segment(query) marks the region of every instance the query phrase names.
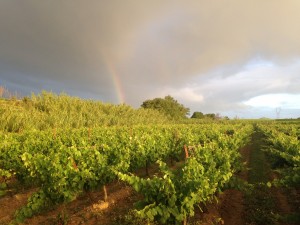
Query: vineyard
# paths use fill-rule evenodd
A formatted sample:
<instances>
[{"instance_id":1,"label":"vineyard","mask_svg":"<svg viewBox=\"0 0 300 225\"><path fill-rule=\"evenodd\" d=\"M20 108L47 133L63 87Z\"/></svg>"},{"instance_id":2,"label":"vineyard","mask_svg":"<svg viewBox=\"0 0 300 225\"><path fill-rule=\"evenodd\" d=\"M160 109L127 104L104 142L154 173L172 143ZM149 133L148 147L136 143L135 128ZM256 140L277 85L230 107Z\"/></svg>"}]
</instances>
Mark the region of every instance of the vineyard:
<instances>
[{"instance_id":1,"label":"vineyard","mask_svg":"<svg viewBox=\"0 0 300 225\"><path fill-rule=\"evenodd\" d=\"M17 113L9 108L2 107L2 112L9 119L4 126L5 117L1 116L2 128L0 135L0 205L16 197L20 193L27 193L26 202L0 219L0 224L33 224L32 218L45 217L41 224L112 224L116 223L127 224L207 224L200 219L196 221L192 219L209 212L210 205L218 205L218 201L229 190L235 190L245 194L245 204L252 206L253 194L262 189L276 193L291 192L292 199L284 198L292 206L289 210L289 215L283 216L275 210L268 211L271 218L268 224L295 224L299 223L300 149L300 122L289 123L270 121L249 121L237 120L233 121L169 122L162 115L154 122L149 120L144 124L139 121L143 116L128 123L116 121L112 124L92 126L81 119L76 122L75 115L65 121L45 123L42 119L31 125L25 121L17 120L17 125L12 122ZM269 172L265 180L253 181L241 177L240 174L256 171L245 160L241 149L250 146L256 136L261 138L259 153L266 157L264 164L270 165ZM132 200L122 215L108 223L101 216L114 205L118 207L118 201L111 202L110 189L114 185L132 193ZM67 206L83 198L88 199L90 205L95 206L95 202L101 202L98 213L91 213L78 223L72 220L72 213L63 213ZM58 115L49 113L48 105L31 101L30 104L42 107L46 114L41 115L36 112L30 111L34 115L41 118L48 114L54 118ZM126 118L137 113L128 109L126 114L121 108L116 110L124 113L120 116ZM266 224L258 218L254 220L250 218L247 224ZM213 224L225 224L222 215L214 219ZM24 118L29 118L22 106L18 106ZM246 206L244 215L252 211ZM101 121L113 121L103 117ZM53 217L50 223L46 217ZM86 115L88 109L81 112ZM100 107L89 103L94 107ZM259 215L254 213L252 217Z\"/></svg>"}]
</instances>

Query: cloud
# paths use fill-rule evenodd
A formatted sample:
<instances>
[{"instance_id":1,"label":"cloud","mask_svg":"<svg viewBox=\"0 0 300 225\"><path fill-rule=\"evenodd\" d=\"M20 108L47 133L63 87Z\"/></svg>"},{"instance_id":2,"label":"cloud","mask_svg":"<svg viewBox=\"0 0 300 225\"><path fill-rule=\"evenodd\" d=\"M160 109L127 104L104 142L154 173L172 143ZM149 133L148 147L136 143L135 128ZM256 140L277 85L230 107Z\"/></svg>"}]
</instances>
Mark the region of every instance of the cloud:
<instances>
[{"instance_id":1,"label":"cloud","mask_svg":"<svg viewBox=\"0 0 300 225\"><path fill-rule=\"evenodd\" d=\"M298 23L300 19L300 1L291 0L281 1L261 0L245 1L236 0L220 1L199 0L177 1L163 1L157 0L149 1L127 0L98 1L94 0L84 2L79 0L53 1L37 1L33 0L21 1L0 1L0 84L26 94L43 89L52 90L57 92L64 91L68 93L110 102L118 103L121 89L127 103L137 107L146 99L168 92L179 98L191 108L209 111L240 110L247 108L244 102L261 95L281 93L298 94L300 85L299 77L300 41L300 31ZM117 80L120 85L115 85Z\"/></svg>"},{"instance_id":2,"label":"cloud","mask_svg":"<svg viewBox=\"0 0 300 225\"><path fill-rule=\"evenodd\" d=\"M193 91L199 95L203 96L203 102L196 104L191 104L191 109L198 111L203 111L207 113L212 112L226 112L235 111L239 114L246 113L253 104L246 104L252 99L257 98L257 96L264 96L269 95L275 97L277 92L284 101L290 102L289 107L283 105L282 107L291 108L291 104L294 103L294 108L300 108L297 103L297 97L300 93L299 83L300 79L299 76L300 66L299 62L280 66L269 62L261 61L251 62L243 66L241 70L229 76L224 77L222 72L218 73L202 75L190 81L190 86L193 87ZM292 95L294 100L293 102L289 100ZM266 102L265 106L268 106L269 102ZM261 102L261 107L264 105Z\"/></svg>"},{"instance_id":3,"label":"cloud","mask_svg":"<svg viewBox=\"0 0 300 225\"><path fill-rule=\"evenodd\" d=\"M198 94L193 88L185 87L181 88L183 89L177 89L167 88L164 90L163 90L161 94L158 95L163 96L171 95L180 101L181 102L191 103L198 104L202 102L203 102L204 99L202 95Z\"/></svg>"},{"instance_id":4,"label":"cloud","mask_svg":"<svg viewBox=\"0 0 300 225\"><path fill-rule=\"evenodd\" d=\"M300 103L299 98L300 100L300 94L296 95L286 94L268 94L266 95L257 96L253 98L252 98L244 103L244 104L256 107L263 107L276 108L295 109L300 109Z\"/></svg>"}]
</instances>

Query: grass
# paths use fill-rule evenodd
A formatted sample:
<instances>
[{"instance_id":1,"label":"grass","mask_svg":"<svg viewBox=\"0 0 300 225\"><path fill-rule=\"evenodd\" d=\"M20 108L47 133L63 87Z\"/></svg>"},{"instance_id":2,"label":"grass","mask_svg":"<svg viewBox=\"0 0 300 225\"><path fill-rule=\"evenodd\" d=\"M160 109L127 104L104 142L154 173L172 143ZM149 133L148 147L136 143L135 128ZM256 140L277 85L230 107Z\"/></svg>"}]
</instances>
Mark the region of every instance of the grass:
<instances>
[{"instance_id":1,"label":"grass","mask_svg":"<svg viewBox=\"0 0 300 225\"><path fill-rule=\"evenodd\" d=\"M271 170L270 167L269 163L266 159L266 156L264 151L262 151L263 141L263 137L261 133L255 132L252 138L252 146L251 144L252 150L250 156L250 163L249 165L251 169L250 170L248 174L248 182L252 184L263 183L264 183L268 182L270 175Z\"/></svg>"},{"instance_id":2,"label":"grass","mask_svg":"<svg viewBox=\"0 0 300 225\"><path fill-rule=\"evenodd\" d=\"M247 207L246 208L246 220L251 224L263 225L267 224L269 225L276 224L277 220L277 215L275 207L275 201L269 188L264 184L268 182L271 170L266 158L265 152L261 149L263 145L263 137L261 133L255 132L252 138L250 160L249 164L250 170L248 174L248 181L252 187L250 191L246 194L245 199Z\"/></svg>"}]
</instances>

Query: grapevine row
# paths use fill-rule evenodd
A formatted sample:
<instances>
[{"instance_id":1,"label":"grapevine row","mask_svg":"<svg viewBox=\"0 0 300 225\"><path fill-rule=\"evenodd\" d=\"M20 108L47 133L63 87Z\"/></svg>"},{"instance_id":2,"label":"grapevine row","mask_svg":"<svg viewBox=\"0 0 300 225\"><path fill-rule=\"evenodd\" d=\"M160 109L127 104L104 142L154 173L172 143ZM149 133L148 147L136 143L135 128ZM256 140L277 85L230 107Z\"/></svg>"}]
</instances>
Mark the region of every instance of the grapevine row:
<instances>
[{"instance_id":1,"label":"grapevine row","mask_svg":"<svg viewBox=\"0 0 300 225\"><path fill-rule=\"evenodd\" d=\"M125 174L136 170L158 160L165 160L169 158L178 159L182 155L184 145L197 146L204 149L195 152L206 152L196 161L204 167L207 159L209 164L213 157L216 164L209 165L212 168L216 168L227 173L218 175L228 180L232 174L232 164L238 161L239 156L237 149L245 143L251 129L249 125L242 124L236 125L225 125L211 124L209 125L186 125L115 127L69 130L27 131L21 134L1 133L0 156L0 175L9 178L14 175L19 181L32 183L41 188L29 198L27 206L23 207L17 214L17 219L21 220L30 216L49 205L73 200L81 192L104 185L116 178L116 174L121 173ZM227 165L231 170L224 170L223 165ZM220 157L216 157L218 152ZM212 169L211 173L216 173Z\"/></svg>"},{"instance_id":2,"label":"grapevine row","mask_svg":"<svg viewBox=\"0 0 300 225\"><path fill-rule=\"evenodd\" d=\"M260 128L266 137L268 145L267 144L266 151L272 156L273 162L273 168L277 170L281 175L281 179L275 181L281 185L288 186L300 186L300 128L298 124L261 124Z\"/></svg>"},{"instance_id":3,"label":"grapevine row","mask_svg":"<svg viewBox=\"0 0 300 225\"><path fill-rule=\"evenodd\" d=\"M201 204L205 204L213 198L228 183L235 172L240 169L239 165L240 159L239 148L246 144L246 140L250 137L252 130L252 126L248 126L233 130L224 135L220 133L216 132L213 139L208 139L201 144L194 142L194 146L190 146L192 151L191 154L186 153L186 162L175 168L168 168L167 164L159 160L157 162L161 171L162 175L149 178L142 178L132 174L126 174L119 172L118 175L120 179L130 184L135 190L143 195L144 199L139 202L137 211L138 215L151 221L155 220L163 224L186 224L188 216L193 216L195 206Z\"/></svg>"}]
</instances>

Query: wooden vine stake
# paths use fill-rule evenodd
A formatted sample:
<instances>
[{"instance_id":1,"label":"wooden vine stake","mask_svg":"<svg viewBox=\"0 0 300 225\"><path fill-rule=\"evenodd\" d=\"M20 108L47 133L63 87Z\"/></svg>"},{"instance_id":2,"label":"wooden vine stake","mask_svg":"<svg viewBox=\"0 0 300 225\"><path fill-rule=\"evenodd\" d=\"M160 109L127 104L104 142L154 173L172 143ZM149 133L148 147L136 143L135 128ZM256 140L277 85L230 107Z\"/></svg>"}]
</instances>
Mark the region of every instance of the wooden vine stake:
<instances>
[{"instance_id":1,"label":"wooden vine stake","mask_svg":"<svg viewBox=\"0 0 300 225\"><path fill-rule=\"evenodd\" d=\"M185 160L186 159L190 157L193 157L195 154L195 146L188 146L184 145L185 156Z\"/></svg>"},{"instance_id":2,"label":"wooden vine stake","mask_svg":"<svg viewBox=\"0 0 300 225\"><path fill-rule=\"evenodd\" d=\"M78 171L78 168L76 162L72 159L71 158L72 162L72 165L75 170Z\"/></svg>"},{"instance_id":3,"label":"wooden vine stake","mask_svg":"<svg viewBox=\"0 0 300 225\"><path fill-rule=\"evenodd\" d=\"M107 192L106 185L103 185L104 198L104 202L107 202Z\"/></svg>"},{"instance_id":4,"label":"wooden vine stake","mask_svg":"<svg viewBox=\"0 0 300 225\"><path fill-rule=\"evenodd\" d=\"M184 146L185 155L185 159L189 158L188 148L185 144Z\"/></svg>"}]
</instances>

